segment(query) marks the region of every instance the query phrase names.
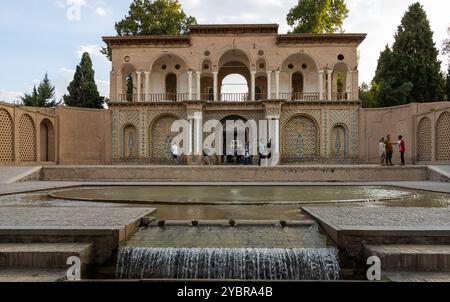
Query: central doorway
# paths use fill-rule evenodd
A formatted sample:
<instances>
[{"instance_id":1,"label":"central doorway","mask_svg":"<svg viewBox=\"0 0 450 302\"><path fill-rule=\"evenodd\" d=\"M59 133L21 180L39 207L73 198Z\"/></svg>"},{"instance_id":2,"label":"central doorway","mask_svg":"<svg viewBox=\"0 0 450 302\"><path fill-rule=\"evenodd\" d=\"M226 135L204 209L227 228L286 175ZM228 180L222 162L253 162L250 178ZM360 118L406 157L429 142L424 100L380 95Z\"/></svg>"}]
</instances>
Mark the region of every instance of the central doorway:
<instances>
[{"instance_id":1,"label":"central doorway","mask_svg":"<svg viewBox=\"0 0 450 302\"><path fill-rule=\"evenodd\" d=\"M252 163L252 157L249 153L248 156L242 155L248 153L249 147L249 131L246 127L245 132L239 132L236 128L228 130L226 127L228 121L232 121L234 122L241 121L246 124L247 120L243 117L238 115L231 115L222 119L221 123L223 127L223 155L221 156L220 163L227 165L248 165ZM227 140L228 134L233 138L231 141ZM233 131L233 133L229 133L229 131Z\"/></svg>"}]
</instances>

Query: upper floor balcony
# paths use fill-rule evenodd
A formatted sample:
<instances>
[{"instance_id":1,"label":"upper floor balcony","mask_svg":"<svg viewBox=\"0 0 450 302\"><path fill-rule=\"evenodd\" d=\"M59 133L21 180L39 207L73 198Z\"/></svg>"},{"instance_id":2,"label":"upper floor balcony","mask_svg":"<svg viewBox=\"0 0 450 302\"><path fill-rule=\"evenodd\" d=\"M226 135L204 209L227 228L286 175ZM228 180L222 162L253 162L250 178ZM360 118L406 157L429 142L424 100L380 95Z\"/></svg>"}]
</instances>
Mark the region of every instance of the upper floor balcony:
<instances>
[{"instance_id":1,"label":"upper floor balcony","mask_svg":"<svg viewBox=\"0 0 450 302\"><path fill-rule=\"evenodd\" d=\"M249 93L222 93L218 95L216 101L214 93L201 93L199 98L196 93L191 94L187 93L164 93L134 94L120 94L117 100L113 101L124 102L145 102L152 103L175 102L180 102L198 100L209 102L224 102L235 103L252 102L266 100L282 100L290 102L308 102L331 101L352 101L351 93L332 93L331 99L321 97L319 92L306 93L298 92L291 93L278 93L280 94L272 93L270 96L266 93L255 93L254 100Z\"/></svg>"}]
</instances>

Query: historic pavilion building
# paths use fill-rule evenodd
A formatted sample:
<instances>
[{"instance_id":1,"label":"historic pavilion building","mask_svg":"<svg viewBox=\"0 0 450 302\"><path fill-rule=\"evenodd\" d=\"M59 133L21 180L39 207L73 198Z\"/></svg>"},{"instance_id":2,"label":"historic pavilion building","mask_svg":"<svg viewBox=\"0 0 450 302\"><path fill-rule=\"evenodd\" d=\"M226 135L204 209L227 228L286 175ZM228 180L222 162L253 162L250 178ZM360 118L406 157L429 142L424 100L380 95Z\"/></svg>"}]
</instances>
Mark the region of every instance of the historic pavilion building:
<instances>
[{"instance_id":1,"label":"historic pavilion building","mask_svg":"<svg viewBox=\"0 0 450 302\"><path fill-rule=\"evenodd\" d=\"M113 162L171 163L170 142L174 134L169 131L173 122L180 119L189 120L192 142L186 148L201 155L203 133L201 125L208 120L275 120L276 130L275 143L283 163L325 162L350 162L358 158L358 135L360 102L358 98L358 46L365 40L366 34L299 34L279 35L277 24L249 25L193 25L188 36L150 36L104 37L104 41L112 48L112 64L109 107L112 111L112 148ZM222 93L222 82L229 74L238 74L246 78L249 93ZM199 162L197 157L187 157L190 162ZM224 160L216 158L219 163Z\"/></svg>"}]
</instances>

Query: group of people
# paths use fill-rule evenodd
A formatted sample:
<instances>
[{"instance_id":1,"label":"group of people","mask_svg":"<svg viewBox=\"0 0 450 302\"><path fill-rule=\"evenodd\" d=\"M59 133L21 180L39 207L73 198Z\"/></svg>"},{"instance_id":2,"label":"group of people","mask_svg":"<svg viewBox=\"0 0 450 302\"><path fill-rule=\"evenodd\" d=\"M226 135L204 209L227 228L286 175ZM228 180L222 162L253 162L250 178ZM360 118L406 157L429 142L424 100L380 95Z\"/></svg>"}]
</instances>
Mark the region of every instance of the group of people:
<instances>
[{"instance_id":1,"label":"group of people","mask_svg":"<svg viewBox=\"0 0 450 302\"><path fill-rule=\"evenodd\" d=\"M398 146L401 160L401 166L405 166L405 158L406 148L405 141L401 135L398 137L398 141L397 142L393 142L390 135L387 135L386 139L382 138L379 142L379 148L380 162L382 166L395 166L392 162L393 155L394 151L394 145Z\"/></svg>"},{"instance_id":2,"label":"group of people","mask_svg":"<svg viewBox=\"0 0 450 302\"><path fill-rule=\"evenodd\" d=\"M245 144L245 146L240 146L237 141L233 141L233 144L235 144L234 151L234 155L229 154L224 157L227 163L234 162L236 164L252 165L253 161L253 157L250 153L250 148L248 143ZM263 159L271 159L272 155L271 151L272 145L272 140L266 145L261 141L258 146L259 160L259 164L261 167ZM171 152L173 160L179 165L180 149L177 144L173 143L171 146ZM203 163L205 165L210 165L210 159L208 150L204 150ZM245 155L238 155L242 153Z\"/></svg>"}]
</instances>

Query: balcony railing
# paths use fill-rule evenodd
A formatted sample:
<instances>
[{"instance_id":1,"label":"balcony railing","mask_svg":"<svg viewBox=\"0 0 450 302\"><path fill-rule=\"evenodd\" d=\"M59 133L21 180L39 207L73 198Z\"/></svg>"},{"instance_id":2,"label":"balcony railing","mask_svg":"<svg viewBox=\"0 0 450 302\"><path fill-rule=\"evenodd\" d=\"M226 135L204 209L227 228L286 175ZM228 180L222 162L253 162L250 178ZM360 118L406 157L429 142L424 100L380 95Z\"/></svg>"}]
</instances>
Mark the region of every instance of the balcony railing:
<instances>
[{"instance_id":1,"label":"balcony railing","mask_svg":"<svg viewBox=\"0 0 450 302\"><path fill-rule=\"evenodd\" d=\"M123 94L119 95L119 102L148 102L152 103L165 102L180 102L199 99L204 101L214 102L214 93L202 93L199 98L196 93L188 94L190 93L154 93L150 94L142 94L138 96L137 94ZM258 101L270 99L278 99L285 100L289 102L310 102L321 101L319 92L310 92L306 93L302 92L295 92L291 93L271 93L270 96L265 93L255 93L255 101ZM248 93L223 93L218 96L218 102L251 102L252 96ZM351 100L351 93L333 93L330 101L347 101ZM325 92L323 95L325 101L327 97Z\"/></svg>"}]
</instances>

